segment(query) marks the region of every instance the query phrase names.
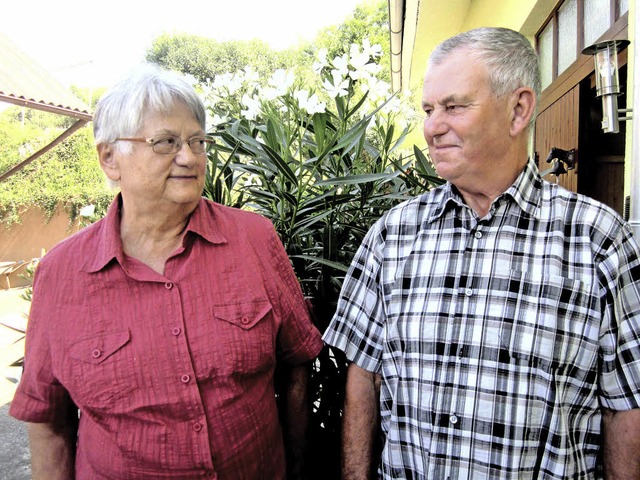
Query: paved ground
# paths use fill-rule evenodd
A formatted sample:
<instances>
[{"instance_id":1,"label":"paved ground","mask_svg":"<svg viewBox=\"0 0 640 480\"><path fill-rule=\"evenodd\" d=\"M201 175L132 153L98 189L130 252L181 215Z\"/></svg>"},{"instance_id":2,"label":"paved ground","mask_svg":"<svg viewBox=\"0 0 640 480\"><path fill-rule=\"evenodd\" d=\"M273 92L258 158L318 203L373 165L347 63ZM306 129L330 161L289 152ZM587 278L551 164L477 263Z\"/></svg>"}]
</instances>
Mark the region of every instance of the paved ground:
<instances>
[{"instance_id":1,"label":"paved ground","mask_svg":"<svg viewBox=\"0 0 640 480\"><path fill-rule=\"evenodd\" d=\"M0 407L0 430L2 439L0 442L0 479L5 480L29 480L31 477L29 451L25 425L9 416L8 413L9 404Z\"/></svg>"},{"instance_id":2,"label":"paved ground","mask_svg":"<svg viewBox=\"0 0 640 480\"><path fill-rule=\"evenodd\" d=\"M8 411L20 374L21 368L9 366L24 353L24 345L23 334L19 331L27 325L25 315L28 311L29 303L23 300L20 296L24 289L0 290L0 455L0 480L27 480L31 478L30 469L30 459L25 425L9 416Z\"/></svg>"}]
</instances>

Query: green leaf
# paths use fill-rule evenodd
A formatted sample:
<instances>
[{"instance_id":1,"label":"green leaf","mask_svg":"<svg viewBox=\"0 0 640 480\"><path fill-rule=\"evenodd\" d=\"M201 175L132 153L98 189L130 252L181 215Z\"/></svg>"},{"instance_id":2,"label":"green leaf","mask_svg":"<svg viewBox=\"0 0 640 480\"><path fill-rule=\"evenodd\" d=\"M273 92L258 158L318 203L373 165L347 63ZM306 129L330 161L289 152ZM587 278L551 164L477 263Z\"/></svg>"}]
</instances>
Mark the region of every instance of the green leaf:
<instances>
[{"instance_id":1,"label":"green leaf","mask_svg":"<svg viewBox=\"0 0 640 480\"><path fill-rule=\"evenodd\" d=\"M316 263L328 266L342 272L347 273L349 267L337 262L328 260L321 257L316 257L308 255L300 254L302 255L291 255L292 258L298 258L306 260L312 263Z\"/></svg>"},{"instance_id":2,"label":"green leaf","mask_svg":"<svg viewBox=\"0 0 640 480\"><path fill-rule=\"evenodd\" d=\"M367 126L371 120L372 116L366 116L345 133L327 153L331 153L341 149L347 152L353 149L357 144L363 140L366 133Z\"/></svg>"},{"instance_id":3,"label":"green leaf","mask_svg":"<svg viewBox=\"0 0 640 480\"><path fill-rule=\"evenodd\" d=\"M294 184L298 184L298 179L294 172L289 166L285 160L281 158L277 152L267 145L262 144L262 148L264 151L274 163L277 167L280 173L281 173Z\"/></svg>"},{"instance_id":4,"label":"green leaf","mask_svg":"<svg viewBox=\"0 0 640 480\"><path fill-rule=\"evenodd\" d=\"M388 181L400 175L400 172L384 172L386 173L368 174L363 174L340 177L324 180L316 183L317 186L326 185L345 185L367 183L379 181L381 180Z\"/></svg>"}]
</instances>

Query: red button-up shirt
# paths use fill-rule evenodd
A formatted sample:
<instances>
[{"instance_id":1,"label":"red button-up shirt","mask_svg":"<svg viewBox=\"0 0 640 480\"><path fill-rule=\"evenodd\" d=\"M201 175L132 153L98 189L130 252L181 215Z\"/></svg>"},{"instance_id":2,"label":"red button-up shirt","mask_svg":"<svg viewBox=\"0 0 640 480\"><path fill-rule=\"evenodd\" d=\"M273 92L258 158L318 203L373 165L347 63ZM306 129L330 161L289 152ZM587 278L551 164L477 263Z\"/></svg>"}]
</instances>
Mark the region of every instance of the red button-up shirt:
<instances>
[{"instance_id":1,"label":"red button-up shirt","mask_svg":"<svg viewBox=\"0 0 640 480\"><path fill-rule=\"evenodd\" d=\"M119 232L119 203L116 199L105 218L58 245L43 258L36 273L33 301L28 326L24 373L9 412L16 418L31 422L51 422L65 410L69 397L81 410L76 459L76 478L168 478L277 479L285 477L284 449L274 394L273 374L277 362L295 365L313 359L323 347L319 332L311 325L299 285L271 222L255 214L222 206L202 199L190 219L183 244L167 262L163 276L123 253Z\"/></svg>"}]
</instances>

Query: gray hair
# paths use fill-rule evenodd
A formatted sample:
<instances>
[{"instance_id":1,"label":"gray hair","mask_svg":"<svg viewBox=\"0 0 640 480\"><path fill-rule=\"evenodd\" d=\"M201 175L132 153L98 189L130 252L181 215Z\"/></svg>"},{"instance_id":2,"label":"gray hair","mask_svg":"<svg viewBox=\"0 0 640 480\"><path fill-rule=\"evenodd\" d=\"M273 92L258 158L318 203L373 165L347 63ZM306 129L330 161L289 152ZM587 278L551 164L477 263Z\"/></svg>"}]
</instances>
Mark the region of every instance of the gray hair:
<instances>
[{"instance_id":1,"label":"gray hair","mask_svg":"<svg viewBox=\"0 0 640 480\"><path fill-rule=\"evenodd\" d=\"M193 87L177 74L172 72L162 70L154 66L146 64L133 71L130 75L119 82L100 98L93 116L93 124L94 138L97 144L114 142L117 138L133 136L143 127L143 120L146 113L151 112L169 112L176 101L184 103L204 131L206 120L206 112L202 101L198 96Z\"/></svg>"},{"instance_id":2,"label":"gray hair","mask_svg":"<svg viewBox=\"0 0 640 480\"><path fill-rule=\"evenodd\" d=\"M198 96L193 87L177 74L172 72L162 70L149 64L144 64L131 72L129 76L120 81L101 97L97 104L93 119L93 131L96 144L115 142L118 137L132 137L142 128L145 114L149 112L169 112L176 101L184 103L201 127L205 131L206 119L206 111L202 101ZM119 142L115 147L120 152L127 155L132 149L131 143ZM107 183L110 188L117 188L119 182L108 179Z\"/></svg>"},{"instance_id":3,"label":"gray hair","mask_svg":"<svg viewBox=\"0 0 640 480\"><path fill-rule=\"evenodd\" d=\"M465 49L469 51L471 56L479 60L486 66L492 91L498 96L503 95L521 87L530 87L534 92L537 101L541 91L541 83L538 57L528 39L520 33L511 29L483 27L464 32L445 40L436 47L430 56L429 65L437 65L445 61L452 52L459 49ZM535 114L530 123L534 124Z\"/></svg>"}]
</instances>

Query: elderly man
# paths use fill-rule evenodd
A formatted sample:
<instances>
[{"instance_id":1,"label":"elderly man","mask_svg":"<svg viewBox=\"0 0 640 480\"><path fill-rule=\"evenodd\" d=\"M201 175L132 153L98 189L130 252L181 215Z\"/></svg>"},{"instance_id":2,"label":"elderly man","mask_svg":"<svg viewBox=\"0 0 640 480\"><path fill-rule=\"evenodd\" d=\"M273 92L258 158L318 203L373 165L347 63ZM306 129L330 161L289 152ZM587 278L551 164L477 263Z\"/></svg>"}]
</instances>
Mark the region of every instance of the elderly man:
<instances>
[{"instance_id":1,"label":"elderly man","mask_svg":"<svg viewBox=\"0 0 640 480\"><path fill-rule=\"evenodd\" d=\"M284 439L292 444L291 452L300 452L306 419L306 368L323 346L319 333L311 324L301 290L271 222L255 214L225 207L201 198L206 166L205 108L191 86L173 74L146 67L117 85L100 100L93 121L100 165L109 179L119 184L120 192L104 218L53 248L42 260L36 274L32 307L28 326L24 373L10 411L14 417L28 422L34 479L136 479L165 478L284 479L286 475ZM274 370L278 364L288 373L290 380L282 395L286 402L285 432L281 426L274 390ZM300 466L294 457L289 465Z\"/></svg>"},{"instance_id":2,"label":"elderly man","mask_svg":"<svg viewBox=\"0 0 640 480\"><path fill-rule=\"evenodd\" d=\"M447 39L433 51L425 78L423 91L424 133L436 170L448 183L392 209L369 231L345 280L337 312L324 340L344 351L350 360L344 418L344 470L346 479L370 478L376 470L383 479L551 479L640 478L640 250L629 227L608 207L544 181L526 151L540 83L537 58L526 37L507 29L481 28ZM382 432L381 452L376 451L378 426Z\"/></svg>"}]
</instances>

